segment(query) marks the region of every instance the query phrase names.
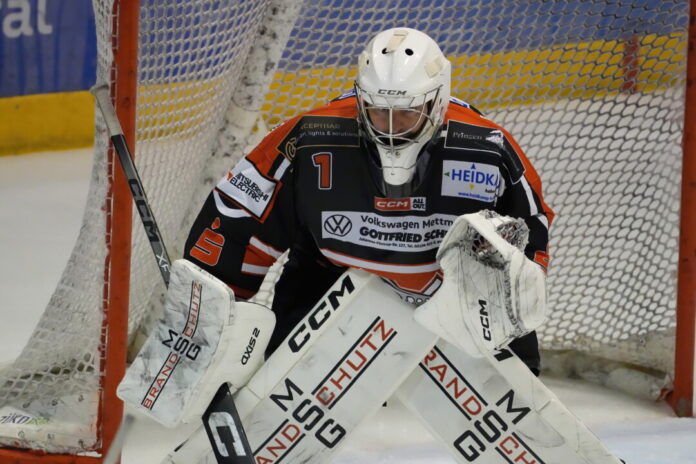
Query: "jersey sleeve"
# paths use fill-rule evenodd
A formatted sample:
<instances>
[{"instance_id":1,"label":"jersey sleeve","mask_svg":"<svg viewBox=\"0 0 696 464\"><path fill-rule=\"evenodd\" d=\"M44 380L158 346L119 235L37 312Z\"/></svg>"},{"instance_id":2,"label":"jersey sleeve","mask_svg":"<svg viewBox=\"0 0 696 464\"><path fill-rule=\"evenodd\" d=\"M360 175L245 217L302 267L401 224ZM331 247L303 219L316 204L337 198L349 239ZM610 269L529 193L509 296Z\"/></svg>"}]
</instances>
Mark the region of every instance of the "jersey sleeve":
<instances>
[{"instance_id":1,"label":"jersey sleeve","mask_svg":"<svg viewBox=\"0 0 696 464\"><path fill-rule=\"evenodd\" d=\"M539 176L519 145L507 131L501 129L502 138L499 142L503 159L503 191L495 210L501 214L524 219L529 229L529 240L525 252L526 256L540 265L546 270L549 262L548 242L549 238L549 229L554 217L554 213L544 200L542 192L542 183Z\"/></svg>"},{"instance_id":2,"label":"jersey sleeve","mask_svg":"<svg viewBox=\"0 0 696 464\"><path fill-rule=\"evenodd\" d=\"M290 245L297 231L297 222L295 212L292 157L283 146L287 136L300 118L296 117L275 129L253 150L236 164L217 184L207 198L192 226L185 244L184 257L200 266L230 286L238 299L249 299L257 292L270 267Z\"/></svg>"}]
</instances>

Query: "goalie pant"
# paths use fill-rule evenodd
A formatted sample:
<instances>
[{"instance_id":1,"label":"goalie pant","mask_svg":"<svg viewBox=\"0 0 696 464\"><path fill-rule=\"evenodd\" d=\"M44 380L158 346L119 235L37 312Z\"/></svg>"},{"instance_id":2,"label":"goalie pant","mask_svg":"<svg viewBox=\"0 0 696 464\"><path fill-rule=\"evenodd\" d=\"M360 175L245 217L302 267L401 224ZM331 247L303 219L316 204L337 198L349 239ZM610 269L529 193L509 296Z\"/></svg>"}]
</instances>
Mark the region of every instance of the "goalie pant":
<instances>
[{"instance_id":1,"label":"goalie pant","mask_svg":"<svg viewBox=\"0 0 696 464\"><path fill-rule=\"evenodd\" d=\"M543 266L547 264L548 227L554 215L542 198L540 178L514 139L504 129L485 118L461 100L451 99L442 129L420 157L412 194L403 198L386 198L381 170L377 168L375 147L360 136L355 96L351 92L325 106L292 119L274 130L221 179L206 201L192 227L185 248L185 257L228 284L237 298L248 299L256 293L271 264L289 249L289 261L276 288L276 300L273 305L278 325L269 349L276 347L323 292L346 267L359 268L380 276L409 303L420 304L434 294L442 283L442 272L436 261L437 248L456 217L486 209L525 220L530 232L524 255ZM519 353L534 370L538 367L526 354Z\"/></svg>"}]
</instances>

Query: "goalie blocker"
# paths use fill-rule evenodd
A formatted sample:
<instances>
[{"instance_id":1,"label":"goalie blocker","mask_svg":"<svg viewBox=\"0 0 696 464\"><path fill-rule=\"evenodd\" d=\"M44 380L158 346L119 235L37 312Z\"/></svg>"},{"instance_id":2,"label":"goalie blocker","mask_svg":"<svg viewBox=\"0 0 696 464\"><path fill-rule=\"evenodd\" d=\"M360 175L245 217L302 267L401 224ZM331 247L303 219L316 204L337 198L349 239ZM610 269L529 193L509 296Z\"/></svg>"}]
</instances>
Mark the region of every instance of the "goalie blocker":
<instances>
[{"instance_id":1,"label":"goalie blocker","mask_svg":"<svg viewBox=\"0 0 696 464\"><path fill-rule=\"evenodd\" d=\"M245 384L263 360L264 351L276 322L273 313L262 305L235 301L233 292L227 285L189 261L177 259L172 266L170 282L163 315L124 377L118 388L117 395L135 410L152 418L166 426L171 427L194 420L199 420L223 382L230 383L233 391Z\"/></svg>"}]
</instances>

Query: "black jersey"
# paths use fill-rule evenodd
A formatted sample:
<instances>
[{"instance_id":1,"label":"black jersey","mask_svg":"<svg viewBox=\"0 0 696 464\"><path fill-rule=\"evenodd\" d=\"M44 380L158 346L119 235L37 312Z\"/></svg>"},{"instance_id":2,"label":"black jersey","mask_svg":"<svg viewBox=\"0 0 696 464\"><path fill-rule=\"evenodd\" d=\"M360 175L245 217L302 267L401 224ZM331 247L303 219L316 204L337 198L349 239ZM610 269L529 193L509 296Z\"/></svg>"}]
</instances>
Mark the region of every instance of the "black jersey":
<instances>
[{"instance_id":1,"label":"black jersey","mask_svg":"<svg viewBox=\"0 0 696 464\"><path fill-rule=\"evenodd\" d=\"M402 295L417 302L433 294L441 284L442 273L435 259L438 247L453 221L463 214L489 209L504 215L524 218L531 232L525 254L545 268L548 261L548 230L553 214L542 198L540 179L516 142L506 131L458 100L451 99L441 132L418 158L417 182L408 198L390 198L386 195L374 146L360 135L355 96L347 95L323 107L294 118L274 130L221 180L207 199L191 230L184 255L230 285L238 297L247 299L255 294L270 266L288 248L298 243L309 254L334 266L359 268L379 275Z\"/></svg>"}]
</instances>

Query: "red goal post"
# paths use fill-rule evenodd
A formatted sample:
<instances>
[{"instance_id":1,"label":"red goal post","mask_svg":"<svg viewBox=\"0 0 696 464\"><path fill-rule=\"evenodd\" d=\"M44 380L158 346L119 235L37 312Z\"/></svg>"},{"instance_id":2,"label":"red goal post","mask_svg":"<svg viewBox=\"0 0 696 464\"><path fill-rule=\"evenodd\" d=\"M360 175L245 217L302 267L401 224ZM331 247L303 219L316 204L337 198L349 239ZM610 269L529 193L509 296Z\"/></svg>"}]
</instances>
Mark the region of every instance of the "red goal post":
<instances>
[{"instance_id":1,"label":"red goal post","mask_svg":"<svg viewBox=\"0 0 696 464\"><path fill-rule=\"evenodd\" d=\"M696 3L692 0L690 9L691 13L688 32L688 47L683 138L683 154L681 194L679 256L676 322L676 341L674 387L667 400L680 417L691 417L695 415L696 393L694 386L694 377L696 373L696 228L696 216L694 206L696 199L696 19Z\"/></svg>"},{"instance_id":2,"label":"red goal post","mask_svg":"<svg viewBox=\"0 0 696 464\"><path fill-rule=\"evenodd\" d=\"M453 63L453 94L473 104L514 133L541 174L549 203L559 215L551 231L550 321L540 332L541 344L552 353L578 349L582 356L597 355L621 366L634 364L651 379L667 376L668 401L679 415L694 416L694 328L696 324L696 220L691 212L696 198L696 149L694 145L694 16L685 0L652 1L621 0L610 6L606 1L532 1L523 9L511 2L495 8L490 1L392 0L376 6L367 1L310 3L258 0L211 8L212 2L152 0L94 0L99 46L99 77L109 80L117 112L172 257L180 255L182 239L210 186L266 128L350 89L357 51L378 31L398 24L418 28L434 36ZM17 411L29 420L21 427L0 426L0 462L97 463L108 449L121 420L122 406L114 391L125 369L126 344L137 346L142 330L156 313L163 290L139 222L132 220L131 198L98 117L93 180L81 236L60 283L28 347L12 367L0 372L0 411ZM80 422L63 423L63 416L42 417L47 410L80 410ZM668 180L681 175L681 208L678 189ZM72 343L55 347L67 332ZM258 298L268 298L269 283Z\"/></svg>"},{"instance_id":3,"label":"red goal post","mask_svg":"<svg viewBox=\"0 0 696 464\"><path fill-rule=\"evenodd\" d=\"M108 187L107 199L104 203L106 260L103 269L103 329L99 344L99 368L103 374L99 378L99 388L95 422L95 442L85 450L89 455L47 452L41 449L0 448L0 462L11 464L51 463L56 464L96 464L102 462L121 424L124 410L123 403L116 395L116 389L125 372L128 342L128 327L132 210L132 198L125 176L119 167L114 149L111 145L108 150L105 176ZM117 113L130 147L134 147L136 126L136 95L137 91L139 0L121 0L114 5L112 20L113 65L110 71L111 81L119 84L112 86L112 96Z\"/></svg>"}]
</instances>

